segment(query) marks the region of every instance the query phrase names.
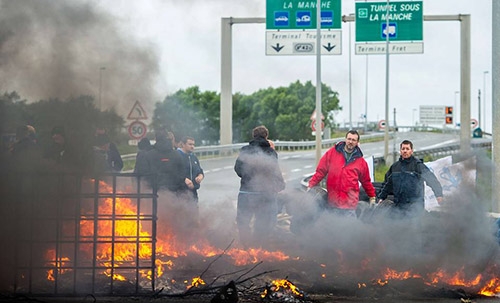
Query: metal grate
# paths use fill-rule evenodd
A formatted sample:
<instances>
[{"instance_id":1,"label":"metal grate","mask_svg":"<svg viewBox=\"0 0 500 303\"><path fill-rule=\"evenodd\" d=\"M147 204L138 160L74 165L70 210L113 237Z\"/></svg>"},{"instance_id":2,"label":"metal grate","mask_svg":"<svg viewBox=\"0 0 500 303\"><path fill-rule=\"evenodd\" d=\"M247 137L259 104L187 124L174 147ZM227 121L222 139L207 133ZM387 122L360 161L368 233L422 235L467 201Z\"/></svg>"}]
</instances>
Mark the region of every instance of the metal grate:
<instances>
[{"instance_id":1,"label":"metal grate","mask_svg":"<svg viewBox=\"0 0 500 303\"><path fill-rule=\"evenodd\" d=\"M6 237L6 257L3 261L8 269L2 276L10 275L10 287L15 293L41 295L73 295L77 294L120 295L149 293L155 290L155 271L157 204L156 194L142 179L132 174L107 174L90 177L67 173L49 174L24 174L13 174L9 177L7 191L7 203L2 203L2 212L10 236Z\"/></svg>"}]
</instances>

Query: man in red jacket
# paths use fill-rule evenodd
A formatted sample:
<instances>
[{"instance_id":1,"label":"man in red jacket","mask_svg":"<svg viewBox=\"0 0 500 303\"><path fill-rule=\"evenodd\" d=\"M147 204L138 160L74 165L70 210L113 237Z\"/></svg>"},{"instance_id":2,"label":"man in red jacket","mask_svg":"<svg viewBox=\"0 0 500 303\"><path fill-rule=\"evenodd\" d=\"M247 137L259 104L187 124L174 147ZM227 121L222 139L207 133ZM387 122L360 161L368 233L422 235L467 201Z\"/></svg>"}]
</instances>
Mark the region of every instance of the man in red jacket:
<instances>
[{"instance_id":1,"label":"man in red jacket","mask_svg":"<svg viewBox=\"0 0 500 303\"><path fill-rule=\"evenodd\" d=\"M338 143L324 154L320 160L315 173L309 182L308 188L311 188L320 183L323 178L327 177L326 183L328 194L328 204L335 213L345 216L356 217L355 211L359 200L359 181L370 198L371 205L376 202L376 192L371 181L368 166L358 145L359 141L359 133L354 130L349 130L346 135L346 140Z\"/></svg>"}]
</instances>

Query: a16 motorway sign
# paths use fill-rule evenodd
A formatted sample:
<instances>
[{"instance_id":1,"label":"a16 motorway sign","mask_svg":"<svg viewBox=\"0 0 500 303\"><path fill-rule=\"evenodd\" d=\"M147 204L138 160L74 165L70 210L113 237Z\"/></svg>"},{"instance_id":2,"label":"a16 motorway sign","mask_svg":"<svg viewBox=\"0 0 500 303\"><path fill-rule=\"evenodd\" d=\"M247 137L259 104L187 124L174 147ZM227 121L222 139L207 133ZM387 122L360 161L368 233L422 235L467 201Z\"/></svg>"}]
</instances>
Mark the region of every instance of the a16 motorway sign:
<instances>
[{"instance_id":1,"label":"a16 motorway sign","mask_svg":"<svg viewBox=\"0 0 500 303\"><path fill-rule=\"evenodd\" d=\"M386 52L386 42L388 36L389 38L389 53L423 53L423 1L390 1L387 9L387 2L357 1L355 5L356 17L356 54L381 54Z\"/></svg>"},{"instance_id":2,"label":"a16 motorway sign","mask_svg":"<svg viewBox=\"0 0 500 303\"><path fill-rule=\"evenodd\" d=\"M317 21L317 0L311 0L307 1L299 0L266 0L266 29L271 30L284 30L315 29ZM321 0L321 29L341 29L341 0Z\"/></svg>"},{"instance_id":3,"label":"a16 motorway sign","mask_svg":"<svg viewBox=\"0 0 500 303\"><path fill-rule=\"evenodd\" d=\"M323 55L341 55L341 0L321 0L320 5L321 13L320 17L321 27L321 45L318 50L317 44L317 0L311 0L307 1L299 0L266 0L266 55L315 55L319 52Z\"/></svg>"}]
</instances>

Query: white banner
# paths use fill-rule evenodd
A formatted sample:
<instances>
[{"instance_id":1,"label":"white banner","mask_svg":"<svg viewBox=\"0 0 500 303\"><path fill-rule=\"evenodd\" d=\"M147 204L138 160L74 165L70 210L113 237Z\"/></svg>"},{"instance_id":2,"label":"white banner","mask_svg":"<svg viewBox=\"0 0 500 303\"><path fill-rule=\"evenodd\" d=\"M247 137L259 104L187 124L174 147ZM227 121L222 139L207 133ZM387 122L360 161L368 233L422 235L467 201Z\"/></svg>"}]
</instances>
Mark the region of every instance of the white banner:
<instances>
[{"instance_id":1,"label":"white banner","mask_svg":"<svg viewBox=\"0 0 500 303\"><path fill-rule=\"evenodd\" d=\"M451 195L464 184L475 184L476 174L476 158L474 157L458 163L452 164L452 156L448 156L432 162L425 163L434 173L441 184L443 188L443 194L445 198ZM429 211L439 208L435 195L430 187L426 186L425 191L425 208Z\"/></svg>"},{"instance_id":2,"label":"white banner","mask_svg":"<svg viewBox=\"0 0 500 303\"><path fill-rule=\"evenodd\" d=\"M371 181L372 182L374 182L374 157L372 156L367 156L363 158L366 160L366 161L368 165Z\"/></svg>"}]
</instances>

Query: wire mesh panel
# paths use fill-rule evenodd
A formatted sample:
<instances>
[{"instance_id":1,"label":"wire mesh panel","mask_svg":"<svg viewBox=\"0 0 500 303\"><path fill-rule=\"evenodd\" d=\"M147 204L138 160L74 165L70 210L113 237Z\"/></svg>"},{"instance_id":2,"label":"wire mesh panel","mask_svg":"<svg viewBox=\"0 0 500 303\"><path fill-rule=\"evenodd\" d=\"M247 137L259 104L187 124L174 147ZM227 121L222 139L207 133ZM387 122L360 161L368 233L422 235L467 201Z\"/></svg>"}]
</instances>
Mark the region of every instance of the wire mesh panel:
<instances>
[{"instance_id":1,"label":"wire mesh panel","mask_svg":"<svg viewBox=\"0 0 500 303\"><path fill-rule=\"evenodd\" d=\"M0 276L1 287L17 293L60 295L76 294L121 295L153 292L155 287L156 222L157 200L153 190L133 174L109 174L90 177L68 174L14 174L6 181L12 186L2 187L2 191L6 191L7 200L1 203L1 212L5 220L2 224L8 234L3 240L7 247L2 253L2 268L6 269Z\"/></svg>"}]
</instances>

